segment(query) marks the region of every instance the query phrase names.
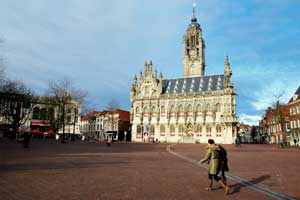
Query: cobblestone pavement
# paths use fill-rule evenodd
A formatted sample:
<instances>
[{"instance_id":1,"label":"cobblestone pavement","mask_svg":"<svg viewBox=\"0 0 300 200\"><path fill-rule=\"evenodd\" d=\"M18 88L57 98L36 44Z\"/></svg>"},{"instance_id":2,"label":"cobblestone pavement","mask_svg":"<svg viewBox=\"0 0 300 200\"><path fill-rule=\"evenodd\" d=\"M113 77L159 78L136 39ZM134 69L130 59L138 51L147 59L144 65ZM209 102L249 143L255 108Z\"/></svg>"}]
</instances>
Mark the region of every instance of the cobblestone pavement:
<instances>
[{"instance_id":1,"label":"cobblestone pavement","mask_svg":"<svg viewBox=\"0 0 300 200\"><path fill-rule=\"evenodd\" d=\"M244 186L237 182L230 180L231 191L229 195L225 195L223 190L218 188L218 184L214 184L214 190L210 192L203 190L207 185L207 170L172 155L166 151L167 144L153 144L115 143L109 148L104 143L74 142L63 144L56 141L48 141L34 140L28 149L22 148L21 144L10 142L0 143L0 200L14 200L18 199L27 200L66 200L70 199L75 200L129 199L192 199L273 199L268 196ZM242 145L240 149L227 144L230 162L230 172L235 175L250 180L271 190L288 195L296 199L300 199L300 192L298 188L299 170L299 157L300 149L279 149L273 146L259 145ZM172 147L174 151L191 158L198 160L204 155L205 145L188 144L179 144Z\"/></svg>"}]
</instances>

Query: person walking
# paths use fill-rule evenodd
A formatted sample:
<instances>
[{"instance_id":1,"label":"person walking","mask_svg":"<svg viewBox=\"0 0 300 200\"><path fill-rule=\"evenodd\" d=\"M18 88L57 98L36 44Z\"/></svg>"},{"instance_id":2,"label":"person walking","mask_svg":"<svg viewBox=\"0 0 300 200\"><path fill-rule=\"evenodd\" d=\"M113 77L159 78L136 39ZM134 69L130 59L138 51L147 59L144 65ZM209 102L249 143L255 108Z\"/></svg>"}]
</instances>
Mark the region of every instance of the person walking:
<instances>
[{"instance_id":1,"label":"person walking","mask_svg":"<svg viewBox=\"0 0 300 200\"><path fill-rule=\"evenodd\" d=\"M223 146L219 145L218 146L218 150L217 148L218 153L218 157L219 161L218 165L219 177L221 177L222 182L226 185L227 185L227 180L225 175L226 174L224 173L229 171L227 155L227 151L226 150Z\"/></svg>"},{"instance_id":2,"label":"person walking","mask_svg":"<svg viewBox=\"0 0 300 200\"><path fill-rule=\"evenodd\" d=\"M209 173L208 171L209 186L206 188L205 189L209 191L212 191L213 179L219 183L224 189L225 190L225 194L228 194L229 192L229 186L225 185L218 175L218 163L219 165L218 153L217 148L218 150L218 145L215 144L213 139L209 139L208 141L208 145L206 154L204 158L200 160L200 163L203 163L209 161Z\"/></svg>"},{"instance_id":3,"label":"person walking","mask_svg":"<svg viewBox=\"0 0 300 200\"><path fill-rule=\"evenodd\" d=\"M0 143L4 142L3 141L3 133L0 129Z\"/></svg>"},{"instance_id":4,"label":"person walking","mask_svg":"<svg viewBox=\"0 0 300 200\"><path fill-rule=\"evenodd\" d=\"M107 146L110 146L112 141L112 136L110 135L108 135L107 142Z\"/></svg>"},{"instance_id":5,"label":"person walking","mask_svg":"<svg viewBox=\"0 0 300 200\"><path fill-rule=\"evenodd\" d=\"M23 138L24 136L23 143L24 148L29 148L29 144L31 136L29 132L25 132Z\"/></svg>"}]
</instances>

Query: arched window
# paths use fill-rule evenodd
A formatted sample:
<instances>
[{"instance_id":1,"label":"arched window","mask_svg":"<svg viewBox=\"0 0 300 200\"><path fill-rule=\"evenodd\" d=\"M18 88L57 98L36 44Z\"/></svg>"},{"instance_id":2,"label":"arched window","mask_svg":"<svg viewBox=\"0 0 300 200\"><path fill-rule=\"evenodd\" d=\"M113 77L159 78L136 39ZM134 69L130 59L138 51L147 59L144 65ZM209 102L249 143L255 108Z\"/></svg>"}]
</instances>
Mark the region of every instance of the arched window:
<instances>
[{"instance_id":1,"label":"arched window","mask_svg":"<svg viewBox=\"0 0 300 200\"><path fill-rule=\"evenodd\" d=\"M161 117L165 117L166 115L165 111L166 113L165 108L163 105L161 108Z\"/></svg>"},{"instance_id":2,"label":"arched window","mask_svg":"<svg viewBox=\"0 0 300 200\"><path fill-rule=\"evenodd\" d=\"M188 113L189 112L192 112L192 105L190 103L187 108Z\"/></svg>"},{"instance_id":3,"label":"arched window","mask_svg":"<svg viewBox=\"0 0 300 200\"><path fill-rule=\"evenodd\" d=\"M152 124L149 128L150 135L153 136L154 136L155 132L155 129L153 125Z\"/></svg>"},{"instance_id":4,"label":"arched window","mask_svg":"<svg viewBox=\"0 0 300 200\"><path fill-rule=\"evenodd\" d=\"M187 108L187 113L188 117L192 117L193 116L193 112L191 104L189 104Z\"/></svg>"},{"instance_id":5,"label":"arched window","mask_svg":"<svg viewBox=\"0 0 300 200\"><path fill-rule=\"evenodd\" d=\"M137 136L139 139L142 135L142 127L139 125L137 125Z\"/></svg>"},{"instance_id":6,"label":"arched window","mask_svg":"<svg viewBox=\"0 0 300 200\"><path fill-rule=\"evenodd\" d=\"M191 45L192 47L195 46L195 36L191 36Z\"/></svg>"},{"instance_id":7,"label":"arched window","mask_svg":"<svg viewBox=\"0 0 300 200\"><path fill-rule=\"evenodd\" d=\"M171 125L170 128L170 134L171 136L175 136L175 129L174 125Z\"/></svg>"},{"instance_id":8,"label":"arched window","mask_svg":"<svg viewBox=\"0 0 300 200\"><path fill-rule=\"evenodd\" d=\"M178 113L179 117L183 117L184 115L183 106L180 104L178 108Z\"/></svg>"},{"instance_id":9,"label":"arched window","mask_svg":"<svg viewBox=\"0 0 300 200\"><path fill-rule=\"evenodd\" d=\"M201 125L197 125L196 128L197 137L198 136L202 136L202 129Z\"/></svg>"},{"instance_id":10,"label":"arched window","mask_svg":"<svg viewBox=\"0 0 300 200\"><path fill-rule=\"evenodd\" d=\"M143 113L144 117L148 117L148 115L149 111L147 106L145 106L143 110Z\"/></svg>"},{"instance_id":11,"label":"arched window","mask_svg":"<svg viewBox=\"0 0 300 200\"><path fill-rule=\"evenodd\" d=\"M33 112L32 120L33 119L40 119L40 109L38 107L34 107Z\"/></svg>"},{"instance_id":12,"label":"arched window","mask_svg":"<svg viewBox=\"0 0 300 200\"><path fill-rule=\"evenodd\" d=\"M161 125L160 130L160 135L163 136L165 135L165 126L163 125Z\"/></svg>"},{"instance_id":13,"label":"arched window","mask_svg":"<svg viewBox=\"0 0 300 200\"><path fill-rule=\"evenodd\" d=\"M196 128L196 132L202 132L202 128L201 125L197 125Z\"/></svg>"},{"instance_id":14,"label":"arched window","mask_svg":"<svg viewBox=\"0 0 300 200\"><path fill-rule=\"evenodd\" d=\"M67 118L67 123L71 123L72 121L71 115L68 115Z\"/></svg>"},{"instance_id":15,"label":"arched window","mask_svg":"<svg viewBox=\"0 0 300 200\"><path fill-rule=\"evenodd\" d=\"M207 108L204 110L209 111L211 110L211 108L210 104L207 104L205 108Z\"/></svg>"},{"instance_id":16,"label":"arched window","mask_svg":"<svg viewBox=\"0 0 300 200\"><path fill-rule=\"evenodd\" d=\"M206 128L206 135L207 137L211 137L211 128L212 127L208 126Z\"/></svg>"},{"instance_id":17,"label":"arched window","mask_svg":"<svg viewBox=\"0 0 300 200\"><path fill-rule=\"evenodd\" d=\"M53 108L49 108L48 115L48 119L50 120L54 120L54 109Z\"/></svg>"},{"instance_id":18,"label":"arched window","mask_svg":"<svg viewBox=\"0 0 300 200\"><path fill-rule=\"evenodd\" d=\"M202 115L201 111L202 112L201 104L198 104L196 109L197 111L197 116L201 116Z\"/></svg>"},{"instance_id":19,"label":"arched window","mask_svg":"<svg viewBox=\"0 0 300 200\"><path fill-rule=\"evenodd\" d=\"M40 112L40 119L43 120L47 120L47 114L48 116L47 109L46 108L42 108Z\"/></svg>"},{"instance_id":20,"label":"arched window","mask_svg":"<svg viewBox=\"0 0 300 200\"><path fill-rule=\"evenodd\" d=\"M216 127L216 131L219 132L221 132L221 126L218 124Z\"/></svg>"},{"instance_id":21,"label":"arched window","mask_svg":"<svg viewBox=\"0 0 300 200\"><path fill-rule=\"evenodd\" d=\"M174 117L175 115L175 109L174 105L171 105L170 110L171 116Z\"/></svg>"},{"instance_id":22,"label":"arched window","mask_svg":"<svg viewBox=\"0 0 300 200\"><path fill-rule=\"evenodd\" d=\"M156 115L156 110L155 106L152 106L151 111L152 118L153 117L157 116Z\"/></svg>"},{"instance_id":23,"label":"arched window","mask_svg":"<svg viewBox=\"0 0 300 200\"><path fill-rule=\"evenodd\" d=\"M151 113L155 113L156 111L155 106L152 106L151 111Z\"/></svg>"},{"instance_id":24,"label":"arched window","mask_svg":"<svg viewBox=\"0 0 300 200\"><path fill-rule=\"evenodd\" d=\"M182 136L184 132L184 129L182 125L180 125L179 128L179 136Z\"/></svg>"},{"instance_id":25,"label":"arched window","mask_svg":"<svg viewBox=\"0 0 300 200\"><path fill-rule=\"evenodd\" d=\"M220 104L218 102L216 105L216 112L220 112L221 111Z\"/></svg>"},{"instance_id":26,"label":"arched window","mask_svg":"<svg viewBox=\"0 0 300 200\"><path fill-rule=\"evenodd\" d=\"M197 112L202 111L201 106L201 104L198 104L197 107L197 111L199 111Z\"/></svg>"},{"instance_id":27,"label":"arched window","mask_svg":"<svg viewBox=\"0 0 300 200\"><path fill-rule=\"evenodd\" d=\"M219 136L217 137L221 136L222 127L218 124L216 127L216 133L217 131L216 136Z\"/></svg>"},{"instance_id":28,"label":"arched window","mask_svg":"<svg viewBox=\"0 0 300 200\"><path fill-rule=\"evenodd\" d=\"M175 112L175 110L174 105L171 105L170 110L171 114L173 112Z\"/></svg>"},{"instance_id":29,"label":"arched window","mask_svg":"<svg viewBox=\"0 0 300 200\"><path fill-rule=\"evenodd\" d=\"M206 132L211 132L211 127L209 126L206 127Z\"/></svg>"},{"instance_id":30,"label":"arched window","mask_svg":"<svg viewBox=\"0 0 300 200\"><path fill-rule=\"evenodd\" d=\"M139 117L140 116L139 107L136 107L135 112L136 110L135 115L137 117Z\"/></svg>"},{"instance_id":31,"label":"arched window","mask_svg":"<svg viewBox=\"0 0 300 200\"><path fill-rule=\"evenodd\" d=\"M147 111L147 107L146 105L143 109L143 111L145 114L148 110Z\"/></svg>"}]
</instances>

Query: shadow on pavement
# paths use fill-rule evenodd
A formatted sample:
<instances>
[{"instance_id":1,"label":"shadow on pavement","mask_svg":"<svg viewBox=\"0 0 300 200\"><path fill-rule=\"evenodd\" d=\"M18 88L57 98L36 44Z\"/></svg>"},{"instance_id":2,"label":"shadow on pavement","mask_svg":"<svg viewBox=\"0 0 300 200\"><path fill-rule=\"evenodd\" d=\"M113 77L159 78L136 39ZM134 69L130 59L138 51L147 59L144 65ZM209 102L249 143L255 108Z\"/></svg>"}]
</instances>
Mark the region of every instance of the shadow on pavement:
<instances>
[{"instance_id":1,"label":"shadow on pavement","mask_svg":"<svg viewBox=\"0 0 300 200\"><path fill-rule=\"evenodd\" d=\"M246 187L248 186L240 183L235 183L237 184L230 185L231 190L230 194L239 193L241 188ZM249 181L250 182L253 184L257 184L266 180L267 179L268 179L272 176L268 175L264 175L262 176L261 176L257 178L255 178Z\"/></svg>"}]
</instances>

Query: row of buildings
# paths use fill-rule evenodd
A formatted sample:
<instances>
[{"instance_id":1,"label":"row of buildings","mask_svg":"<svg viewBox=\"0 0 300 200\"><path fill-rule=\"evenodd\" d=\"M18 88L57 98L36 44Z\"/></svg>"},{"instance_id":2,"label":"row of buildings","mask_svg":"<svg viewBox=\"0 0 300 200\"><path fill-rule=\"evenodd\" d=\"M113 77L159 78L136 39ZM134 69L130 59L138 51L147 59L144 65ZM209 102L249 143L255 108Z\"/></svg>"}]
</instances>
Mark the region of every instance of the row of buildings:
<instances>
[{"instance_id":1,"label":"row of buildings","mask_svg":"<svg viewBox=\"0 0 300 200\"><path fill-rule=\"evenodd\" d=\"M0 115L0 130L2 134L13 137L17 137L21 135L25 132L34 132L38 138L39 137L44 135L51 136L55 133L60 134L64 133L76 135L80 135L80 122L81 105L77 101L71 100L65 103L63 111L60 104L52 103L55 101L50 101L51 97L34 97L30 99L31 102L24 103L23 99L26 98L26 95L18 95L11 93L0 93L0 102L1 106ZM18 96L23 98L15 98ZM64 119L63 121L62 116Z\"/></svg>"},{"instance_id":2,"label":"row of buildings","mask_svg":"<svg viewBox=\"0 0 300 200\"><path fill-rule=\"evenodd\" d=\"M108 134L112 135L114 139L123 140L130 140L130 112L119 109L115 109L110 111L95 111L83 116L81 114L81 105L77 101L71 100L64 104L64 110L61 110L59 105L50 104L47 97L37 97L35 102L28 105L23 105L18 108L14 107L14 104L21 102L9 95L9 98L5 98L7 95L0 93L1 108L7 107L6 108L12 107L15 111L16 115L5 115L5 113L0 114L0 130L2 134L13 137L20 137L25 132L30 132L34 133L35 137L42 137L40 138L48 137L61 136L64 132L66 139L79 138L83 137L87 139L104 139ZM14 130L14 124L18 123L20 126L16 125L18 129ZM59 119L60 117L64 117L64 123Z\"/></svg>"},{"instance_id":3,"label":"row of buildings","mask_svg":"<svg viewBox=\"0 0 300 200\"><path fill-rule=\"evenodd\" d=\"M94 139L105 140L108 135L112 136L114 140L127 141L131 141L130 122L130 113L127 111L119 109L115 109L110 111L105 110L103 111L95 111L91 112L86 115L81 117L80 129L81 133L87 137L87 139Z\"/></svg>"},{"instance_id":4,"label":"row of buildings","mask_svg":"<svg viewBox=\"0 0 300 200\"><path fill-rule=\"evenodd\" d=\"M259 122L259 129L261 135L266 138L269 143L280 144L278 143L289 144L294 144L295 139L299 144L300 130L300 86L294 94L290 99L287 104L282 104L278 101L274 107L275 108L268 107L264 114Z\"/></svg>"}]
</instances>

